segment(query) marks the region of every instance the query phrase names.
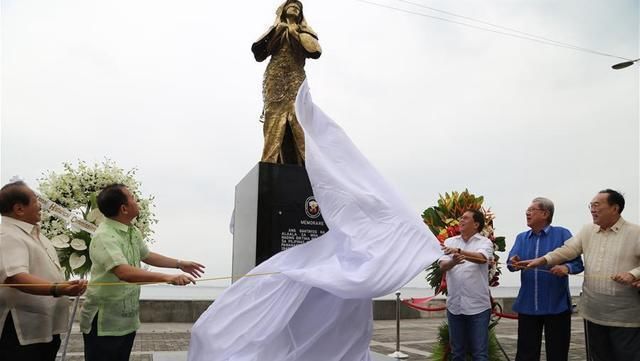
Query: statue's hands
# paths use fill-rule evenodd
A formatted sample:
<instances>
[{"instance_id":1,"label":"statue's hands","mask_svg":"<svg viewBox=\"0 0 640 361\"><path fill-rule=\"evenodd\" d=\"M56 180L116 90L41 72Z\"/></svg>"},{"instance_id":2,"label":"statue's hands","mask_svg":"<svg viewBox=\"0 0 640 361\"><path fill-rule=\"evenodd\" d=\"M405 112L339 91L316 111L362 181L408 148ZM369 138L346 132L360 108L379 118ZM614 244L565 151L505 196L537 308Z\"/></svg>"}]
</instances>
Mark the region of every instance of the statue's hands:
<instances>
[{"instance_id":1,"label":"statue's hands","mask_svg":"<svg viewBox=\"0 0 640 361\"><path fill-rule=\"evenodd\" d=\"M287 24L289 32L291 32L298 33L300 29L300 26L296 23L289 23L291 24Z\"/></svg>"},{"instance_id":2,"label":"statue's hands","mask_svg":"<svg viewBox=\"0 0 640 361\"><path fill-rule=\"evenodd\" d=\"M279 31L299 32L300 28L299 24L295 23L294 23L281 22L276 25L276 30Z\"/></svg>"},{"instance_id":3,"label":"statue's hands","mask_svg":"<svg viewBox=\"0 0 640 361\"><path fill-rule=\"evenodd\" d=\"M288 30L289 27L287 23L285 22L281 22L276 25L276 32L283 32L287 30Z\"/></svg>"}]
</instances>

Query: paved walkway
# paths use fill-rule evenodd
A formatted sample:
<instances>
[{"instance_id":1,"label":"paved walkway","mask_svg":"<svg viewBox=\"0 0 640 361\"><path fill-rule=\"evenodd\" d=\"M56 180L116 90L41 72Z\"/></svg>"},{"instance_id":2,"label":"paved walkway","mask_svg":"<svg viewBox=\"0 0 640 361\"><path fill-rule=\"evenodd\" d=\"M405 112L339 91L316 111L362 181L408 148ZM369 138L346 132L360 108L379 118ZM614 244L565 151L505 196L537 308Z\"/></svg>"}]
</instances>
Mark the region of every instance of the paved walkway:
<instances>
[{"instance_id":1,"label":"paved walkway","mask_svg":"<svg viewBox=\"0 0 640 361\"><path fill-rule=\"evenodd\" d=\"M184 354L188 349L191 324L177 323L144 323L139 331L135 341L131 361L149 361L176 360L184 359ZM444 320L440 318L401 320L401 351L409 355L409 360L422 361L430 360L430 351L436 342L437 328ZM383 354L388 354L395 351L395 321L375 321L373 339L371 343L371 350ZM515 359L517 336L517 321L503 319L496 329L498 338L511 360ZM570 350L570 360L585 360L584 337L582 325L582 318L575 316L572 321L572 336ZM76 326L72 333L68 349L67 360L72 361L84 361L82 338ZM542 360L545 359L543 345Z\"/></svg>"},{"instance_id":2,"label":"paved walkway","mask_svg":"<svg viewBox=\"0 0 640 361\"><path fill-rule=\"evenodd\" d=\"M401 320L401 351L409 356L409 360L422 361L430 360L432 346L437 342L437 329L445 319L437 318L435 319ZM396 342L396 336L395 321L375 321L374 326L374 334L370 350L384 354L389 354L395 350ZM515 360L517 340L517 321L502 319L496 328L496 332L499 342L505 350L510 360ZM582 318L574 316L572 320L572 330L569 360L582 361L586 359ZM546 359L543 340L542 353L542 360Z\"/></svg>"}]
</instances>

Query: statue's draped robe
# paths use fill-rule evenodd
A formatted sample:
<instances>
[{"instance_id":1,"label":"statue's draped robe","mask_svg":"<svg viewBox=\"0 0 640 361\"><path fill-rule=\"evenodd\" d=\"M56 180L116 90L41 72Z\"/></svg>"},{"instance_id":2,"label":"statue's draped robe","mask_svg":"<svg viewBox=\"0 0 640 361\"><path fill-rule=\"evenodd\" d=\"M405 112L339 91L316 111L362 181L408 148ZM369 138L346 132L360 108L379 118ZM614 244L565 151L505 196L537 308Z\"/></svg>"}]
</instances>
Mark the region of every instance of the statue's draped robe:
<instances>
[{"instance_id":1,"label":"statue's draped robe","mask_svg":"<svg viewBox=\"0 0 640 361\"><path fill-rule=\"evenodd\" d=\"M256 60L260 62L271 56L270 60L264 74L263 87L263 118L264 146L261 160L265 162L304 164L305 150L304 133L296 118L294 106L297 91L306 77L304 69L306 58L316 59L320 57L321 51L316 33L308 25L302 15L294 35L288 30L277 27L284 24L282 20L282 13L286 7L284 3L276 13L276 24L272 27L252 45L252 51Z\"/></svg>"},{"instance_id":2,"label":"statue's draped robe","mask_svg":"<svg viewBox=\"0 0 640 361\"><path fill-rule=\"evenodd\" d=\"M441 256L439 243L420 218L417 211L407 206L395 189L388 184L351 142L342 129L313 104L305 81L300 89L296 102L296 112L306 135L306 166L313 189L329 231L314 240L279 253L255 268L251 273L281 272L273 275L244 278L229 287L200 318L193 327L188 361L370 361L369 345L372 333L372 299L395 292Z\"/></svg>"},{"instance_id":3,"label":"statue's draped robe","mask_svg":"<svg viewBox=\"0 0 640 361\"><path fill-rule=\"evenodd\" d=\"M264 143L262 161L274 163L295 163L302 164L304 160L304 133L296 118L294 104L297 91L304 80L306 76L304 69L305 61L305 50L284 32L276 39L271 39L275 46L264 74L263 91L264 111L263 115L264 127Z\"/></svg>"}]
</instances>

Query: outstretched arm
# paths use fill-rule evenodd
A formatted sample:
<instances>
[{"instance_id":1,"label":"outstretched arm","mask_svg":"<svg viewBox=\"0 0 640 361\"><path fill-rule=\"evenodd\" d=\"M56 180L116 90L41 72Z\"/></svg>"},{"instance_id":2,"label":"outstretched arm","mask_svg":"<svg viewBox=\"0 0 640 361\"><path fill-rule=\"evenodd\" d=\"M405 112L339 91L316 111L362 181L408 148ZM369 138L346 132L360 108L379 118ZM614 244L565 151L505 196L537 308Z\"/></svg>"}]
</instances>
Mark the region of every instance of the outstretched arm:
<instances>
[{"instance_id":1,"label":"outstretched arm","mask_svg":"<svg viewBox=\"0 0 640 361\"><path fill-rule=\"evenodd\" d=\"M204 272L205 266L199 263L192 261L184 261L164 256L160 254L153 252L149 252L147 256L142 261L152 266L164 268L176 268L181 270L186 273L187 273L196 278L199 278Z\"/></svg>"},{"instance_id":2,"label":"outstretched arm","mask_svg":"<svg viewBox=\"0 0 640 361\"><path fill-rule=\"evenodd\" d=\"M560 277L564 277L570 274L578 274L583 272L584 268L583 263L581 257L578 257L573 260L560 265L557 265L551 268L550 271L553 274Z\"/></svg>"},{"instance_id":3,"label":"outstretched arm","mask_svg":"<svg viewBox=\"0 0 640 361\"><path fill-rule=\"evenodd\" d=\"M147 271L137 267L131 266L127 264L122 264L113 268L112 271L120 280L131 283L145 282L156 283L154 282L163 283L167 283L175 285L186 285L190 283L196 284L195 281L190 276L183 274L166 274Z\"/></svg>"},{"instance_id":4,"label":"outstretched arm","mask_svg":"<svg viewBox=\"0 0 640 361\"><path fill-rule=\"evenodd\" d=\"M27 273L19 273L5 279L5 284L19 284L22 286L12 286L22 292L35 295L50 296L66 295L69 296L77 296L82 294L86 291L87 284L87 280L77 280L61 283L55 283Z\"/></svg>"},{"instance_id":5,"label":"outstretched arm","mask_svg":"<svg viewBox=\"0 0 640 361\"><path fill-rule=\"evenodd\" d=\"M518 261L513 264L519 268L534 268L542 266L547 264L547 260L543 257L533 259L529 260L524 260Z\"/></svg>"}]
</instances>

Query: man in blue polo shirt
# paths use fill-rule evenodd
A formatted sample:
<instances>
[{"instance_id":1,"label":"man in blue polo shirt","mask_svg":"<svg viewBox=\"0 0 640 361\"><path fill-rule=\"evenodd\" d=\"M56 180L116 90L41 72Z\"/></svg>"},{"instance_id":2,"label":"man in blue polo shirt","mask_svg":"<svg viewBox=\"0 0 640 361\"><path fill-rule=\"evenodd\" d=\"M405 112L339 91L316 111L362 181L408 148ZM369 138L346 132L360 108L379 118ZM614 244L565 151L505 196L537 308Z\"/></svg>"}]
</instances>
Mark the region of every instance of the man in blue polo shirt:
<instances>
[{"instance_id":1,"label":"man in blue polo shirt","mask_svg":"<svg viewBox=\"0 0 640 361\"><path fill-rule=\"evenodd\" d=\"M577 274L584 270L582 259L578 257L569 262L546 269L538 268L521 272L521 288L512 309L519 313L517 350L516 361L539 361L543 327L545 336L545 348L548 361L567 361L570 340L571 318L571 299L568 283L568 274ZM573 235L565 228L551 225L554 212L554 203L547 198L539 197L534 199L526 211L527 226L531 229L521 233L516 238L515 243L509 254L508 268L511 272L520 270L511 264L523 259L532 259L540 257L564 244Z\"/></svg>"}]
</instances>

